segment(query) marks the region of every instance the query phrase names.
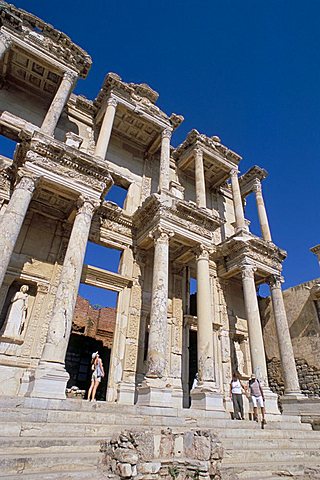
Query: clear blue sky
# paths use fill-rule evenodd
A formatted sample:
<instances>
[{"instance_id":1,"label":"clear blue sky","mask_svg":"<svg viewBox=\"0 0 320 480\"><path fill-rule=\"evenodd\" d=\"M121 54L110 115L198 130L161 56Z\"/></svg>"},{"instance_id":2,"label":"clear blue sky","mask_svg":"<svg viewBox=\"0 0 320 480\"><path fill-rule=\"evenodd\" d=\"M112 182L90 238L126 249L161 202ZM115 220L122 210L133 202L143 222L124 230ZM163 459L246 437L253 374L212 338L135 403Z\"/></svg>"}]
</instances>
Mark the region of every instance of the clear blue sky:
<instances>
[{"instance_id":1,"label":"clear blue sky","mask_svg":"<svg viewBox=\"0 0 320 480\"><path fill-rule=\"evenodd\" d=\"M208 135L219 135L224 143L243 157L240 168L243 173L255 163L268 169L269 175L263 186L274 242L289 252L284 267L286 287L320 276L316 259L308 248L320 242L319 214L320 98L320 31L319 26L320 0L270 0L266 2L253 0L159 1L142 0L117 2L98 0L91 2L50 2L42 0L16 0L16 5L32 12L66 33L92 55L93 66L87 80L79 82L76 91L92 98L96 97L106 72L117 72L126 81L148 83L160 93L158 105L168 113L174 112L184 115L185 120L173 137L173 145L179 144L193 127ZM247 216L252 222L252 231L257 233L257 222L253 200L248 201Z\"/></svg>"}]
</instances>

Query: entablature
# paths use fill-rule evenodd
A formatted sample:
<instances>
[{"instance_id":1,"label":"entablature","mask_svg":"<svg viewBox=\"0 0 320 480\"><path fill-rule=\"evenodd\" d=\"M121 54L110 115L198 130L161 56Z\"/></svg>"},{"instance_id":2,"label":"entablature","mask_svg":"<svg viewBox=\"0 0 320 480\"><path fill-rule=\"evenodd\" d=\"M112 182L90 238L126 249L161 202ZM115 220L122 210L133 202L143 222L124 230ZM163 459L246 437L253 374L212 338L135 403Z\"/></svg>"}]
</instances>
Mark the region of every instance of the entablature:
<instances>
[{"instance_id":1,"label":"entablature","mask_svg":"<svg viewBox=\"0 0 320 480\"><path fill-rule=\"evenodd\" d=\"M268 172L264 169L256 165L252 167L247 171L247 172L239 177L239 184L241 192L242 197L246 196L254 190L255 185L257 181L261 181L267 177L268 176Z\"/></svg>"},{"instance_id":2,"label":"entablature","mask_svg":"<svg viewBox=\"0 0 320 480\"><path fill-rule=\"evenodd\" d=\"M256 283L264 283L270 275L279 275L282 269L282 263L286 257L286 252L275 245L271 242L268 242L247 232L242 232L229 238L217 246L214 256L217 263L218 275L223 278L237 277L241 276L241 269L243 265L253 265L256 269Z\"/></svg>"},{"instance_id":3,"label":"entablature","mask_svg":"<svg viewBox=\"0 0 320 480\"><path fill-rule=\"evenodd\" d=\"M174 241L189 247L200 244L204 244L207 248L212 248L213 242L213 232L225 222L210 210L200 209L195 205L167 194L163 195L157 194L153 194L145 200L141 207L136 211L133 217L133 221L136 232L137 245L143 248L149 248L152 242L149 234L156 226L160 226L174 233Z\"/></svg>"},{"instance_id":4,"label":"entablature","mask_svg":"<svg viewBox=\"0 0 320 480\"><path fill-rule=\"evenodd\" d=\"M110 290L118 292L121 292L124 288L132 286L132 278L127 277L123 275L105 270L89 265L84 265L82 272L81 281L85 284Z\"/></svg>"},{"instance_id":5,"label":"entablature","mask_svg":"<svg viewBox=\"0 0 320 480\"><path fill-rule=\"evenodd\" d=\"M87 154L86 153L39 132L35 132L30 140L21 143L17 151L15 161L17 167L25 166L28 170L36 175L80 194L92 196L99 199L112 183L112 179L108 171L106 162Z\"/></svg>"}]
</instances>

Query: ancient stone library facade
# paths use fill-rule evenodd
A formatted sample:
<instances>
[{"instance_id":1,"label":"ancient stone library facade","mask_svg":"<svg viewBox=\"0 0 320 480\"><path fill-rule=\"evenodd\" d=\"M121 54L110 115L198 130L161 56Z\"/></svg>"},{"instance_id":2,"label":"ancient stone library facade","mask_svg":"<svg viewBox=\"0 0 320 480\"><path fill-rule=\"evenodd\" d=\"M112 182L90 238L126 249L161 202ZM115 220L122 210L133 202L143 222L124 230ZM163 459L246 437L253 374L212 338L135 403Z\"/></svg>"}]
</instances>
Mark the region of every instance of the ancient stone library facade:
<instances>
[{"instance_id":1,"label":"ancient stone library facade","mask_svg":"<svg viewBox=\"0 0 320 480\"><path fill-rule=\"evenodd\" d=\"M86 377L91 353L97 349L108 354L108 360L102 354L107 372L106 399L109 403L208 410L224 415L232 410L229 395L230 374L236 369L245 380L254 371L264 386L270 417L279 415L277 396L269 387L263 335L256 291L260 284L269 283L275 323L273 341L278 343L284 386L283 406L293 409L302 399L281 287L281 268L287 253L273 243L262 192L266 171L257 165L240 175L241 157L222 143L218 136L207 136L193 129L176 149L171 144L171 135L184 119L181 115L164 113L157 105L158 93L145 84L127 83L114 73L108 73L94 100L73 93L77 80L87 76L91 63L89 55L62 33L32 15L2 2L0 8L1 27L0 36L0 134L18 143L13 158L1 157L0 198L1 204L0 263L0 395L43 398L64 399L75 359L79 364L79 383ZM79 283L117 292L118 297L115 320L95 317L95 329L86 322L87 305L77 309L77 320L73 322ZM118 273L83 263L88 242L121 251ZM261 230L261 237L251 234L249 220L245 218L244 206L247 195L255 195ZM122 208L104 198L113 185L126 189L127 195ZM189 285L196 280L196 303ZM100 343L83 344L88 337ZM197 372L198 384L191 388ZM86 359L78 360L85 351Z\"/></svg>"}]
</instances>

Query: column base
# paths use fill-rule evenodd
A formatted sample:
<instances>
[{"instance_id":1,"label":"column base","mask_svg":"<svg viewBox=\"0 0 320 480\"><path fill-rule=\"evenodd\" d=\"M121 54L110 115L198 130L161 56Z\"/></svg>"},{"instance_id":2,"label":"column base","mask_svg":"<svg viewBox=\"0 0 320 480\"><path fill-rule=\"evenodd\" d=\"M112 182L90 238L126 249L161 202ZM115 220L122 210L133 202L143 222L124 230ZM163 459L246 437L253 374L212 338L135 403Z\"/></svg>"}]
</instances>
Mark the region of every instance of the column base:
<instances>
[{"instance_id":1,"label":"column base","mask_svg":"<svg viewBox=\"0 0 320 480\"><path fill-rule=\"evenodd\" d=\"M172 397L172 388L167 386L166 387L166 382L160 379L156 379L146 378L142 383L137 389L138 397L137 404L143 406L162 407L173 408Z\"/></svg>"},{"instance_id":2,"label":"column base","mask_svg":"<svg viewBox=\"0 0 320 480\"><path fill-rule=\"evenodd\" d=\"M272 392L269 387L263 387L263 389L265 400L265 407L266 413L268 417L281 414L279 409L278 402L278 395Z\"/></svg>"},{"instance_id":3,"label":"column base","mask_svg":"<svg viewBox=\"0 0 320 480\"><path fill-rule=\"evenodd\" d=\"M281 403L283 411L283 415L303 415L305 412L310 410L310 406L313 407L313 404L308 397L300 393L285 393L281 398ZM319 403L318 406L319 409Z\"/></svg>"},{"instance_id":4,"label":"column base","mask_svg":"<svg viewBox=\"0 0 320 480\"><path fill-rule=\"evenodd\" d=\"M199 385L191 390L190 394L191 398L191 409L194 409L210 411L218 411L223 412L226 414L223 399L223 394L217 391L214 391L213 387L204 385Z\"/></svg>"},{"instance_id":5,"label":"column base","mask_svg":"<svg viewBox=\"0 0 320 480\"><path fill-rule=\"evenodd\" d=\"M40 363L35 372L32 388L30 395L32 397L44 398L65 399L66 397L66 386L68 381L70 377L66 371L64 365L59 363L45 362L40 362Z\"/></svg>"},{"instance_id":6,"label":"column base","mask_svg":"<svg viewBox=\"0 0 320 480\"><path fill-rule=\"evenodd\" d=\"M127 405L134 405L135 398L136 388L134 384L130 383L121 382L118 387L117 390L117 403Z\"/></svg>"}]
</instances>

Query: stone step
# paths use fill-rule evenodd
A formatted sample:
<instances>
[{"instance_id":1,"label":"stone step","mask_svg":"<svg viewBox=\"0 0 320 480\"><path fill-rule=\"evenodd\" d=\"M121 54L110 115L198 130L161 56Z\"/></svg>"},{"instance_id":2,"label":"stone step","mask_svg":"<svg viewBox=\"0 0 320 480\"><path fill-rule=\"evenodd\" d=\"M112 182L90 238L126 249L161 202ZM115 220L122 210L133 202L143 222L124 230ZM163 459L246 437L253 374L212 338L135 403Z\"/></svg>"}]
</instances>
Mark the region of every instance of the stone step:
<instances>
[{"instance_id":1,"label":"stone step","mask_svg":"<svg viewBox=\"0 0 320 480\"><path fill-rule=\"evenodd\" d=\"M19 408L15 410L8 409L0 411L0 423L18 422L61 423L96 424L104 424L124 426L130 426L141 425L150 426L185 427L214 428L237 429L248 429L257 430L261 428L261 425L252 421L235 421L224 419L211 417L205 418L186 418L157 415L136 415L132 413L125 415L101 412L94 409L91 411L74 411L31 409ZM311 430L311 425L282 420L280 421L269 421L267 428L279 430Z\"/></svg>"},{"instance_id":2,"label":"stone step","mask_svg":"<svg viewBox=\"0 0 320 480\"><path fill-rule=\"evenodd\" d=\"M240 449L224 450L223 464L226 465L237 462L238 466L245 465L249 463L258 463L262 462L267 465L276 462L299 464L309 465L311 463L320 464L320 454L318 448L313 449L303 448L305 449L300 448L292 449L293 448L270 449L266 450L259 448L248 450Z\"/></svg>"},{"instance_id":3,"label":"stone step","mask_svg":"<svg viewBox=\"0 0 320 480\"><path fill-rule=\"evenodd\" d=\"M33 453L30 455L18 455L10 454L0 455L0 479L2 475L5 479L7 475L21 475L27 473L40 473L45 472L49 473L62 471L79 472L83 470L87 470L91 468L96 469L99 461L102 457L102 454L96 453L82 453L81 455L77 455L74 453L51 453L47 454L43 453Z\"/></svg>"},{"instance_id":4,"label":"stone step","mask_svg":"<svg viewBox=\"0 0 320 480\"><path fill-rule=\"evenodd\" d=\"M65 452L84 453L100 453L100 443L106 439L91 438L89 437L72 438L68 437L64 438L54 438L50 437L46 438L42 437L18 437L2 438L0 445L0 454L13 454L17 456L38 453L61 453Z\"/></svg>"},{"instance_id":5,"label":"stone step","mask_svg":"<svg viewBox=\"0 0 320 480\"><path fill-rule=\"evenodd\" d=\"M250 438L241 437L235 438L230 438L226 437L221 439L222 442L225 449L232 450L249 450L257 448L266 450L267 449L279 449L277 448L286 449L309 449L310 447L308 442L302 442L300 438L296 439L288 438L275 438L271 436L267 438L260 437ZM317 438L312 439L312 449L320 448L320 436Z\"/></svg>"},{"instance_id":6,"label":"stone step","mask_svg":"<svg viewBox=\"0 0 320 480\"><path fill-rule=\"evenodd\" d=\"M96 468L91 468L88 470L76 471L72 472L68 471L63 471L48 473L49 472L31 473L32 474L24 473L22 477L21 474L5 474L3 475L0 471L0 478L7 480L21 480L21 478L24 480L106 480L106 477L101 474Z\"/></svg>"},{"instance_id":7,"label":"stone step","mask_svg":"<svg viewBox=\"0 0 320 480\"><path fill-rule=\"evenodd\" d=\"M226 467L222 464L221 468L222 478L224 480L234 480L234 478L241 480L265 480L263 479L272 480L288 479L295 480L316 480L320 479L320 467L313 465L308 466L297 463L296 464L292 464L280 462L274 462L267 464L261 462L260 465L248 463L244 466L239 466L239 464L229 465Z\"/></svg>"}]
</instances>

